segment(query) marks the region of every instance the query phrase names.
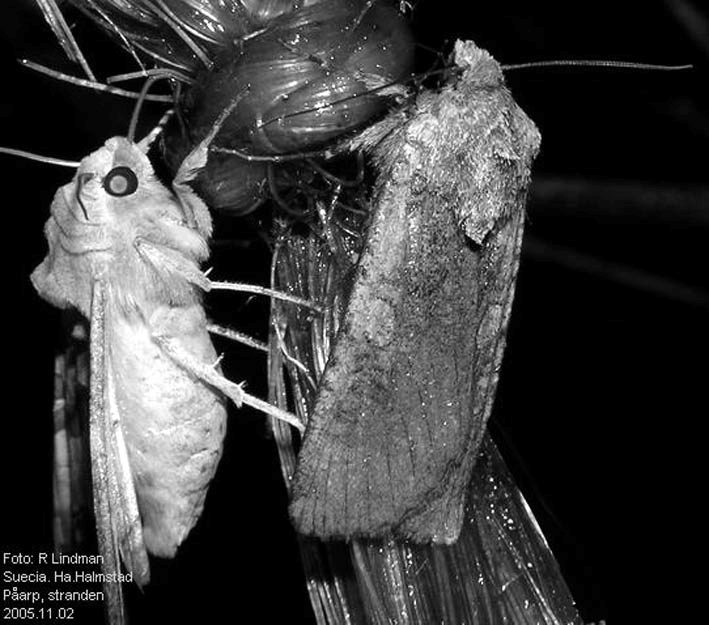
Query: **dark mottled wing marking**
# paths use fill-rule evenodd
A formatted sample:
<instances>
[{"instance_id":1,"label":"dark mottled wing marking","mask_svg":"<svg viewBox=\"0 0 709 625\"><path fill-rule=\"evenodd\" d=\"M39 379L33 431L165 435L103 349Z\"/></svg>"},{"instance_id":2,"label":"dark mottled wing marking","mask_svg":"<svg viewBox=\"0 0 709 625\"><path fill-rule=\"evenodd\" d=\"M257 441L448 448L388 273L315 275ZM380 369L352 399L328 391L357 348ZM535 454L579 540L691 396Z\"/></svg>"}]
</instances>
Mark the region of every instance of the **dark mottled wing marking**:
<instances>
[{"instance_id":1,"label":"dark mottled wing marking","mask_svg":"<svg viewBox=\"0 0 709 625\"><path fill-rule=\"evenodd\" d=\"M461 80L438 93L422 95L411 119L377 144L374 153L380 180L374 196L375 211L346 312L321 383L300 456L294 484L291 514L299 531L321 537L380 536L389 531L417 541L455 542L461 528L465 491L492 406L512 300L523 225L523 210L530 168L539 140L536 129L505 90L500 68L488 54L470 45L457 45L456 62L466 70Z\"/></svg>"}]
</instances>

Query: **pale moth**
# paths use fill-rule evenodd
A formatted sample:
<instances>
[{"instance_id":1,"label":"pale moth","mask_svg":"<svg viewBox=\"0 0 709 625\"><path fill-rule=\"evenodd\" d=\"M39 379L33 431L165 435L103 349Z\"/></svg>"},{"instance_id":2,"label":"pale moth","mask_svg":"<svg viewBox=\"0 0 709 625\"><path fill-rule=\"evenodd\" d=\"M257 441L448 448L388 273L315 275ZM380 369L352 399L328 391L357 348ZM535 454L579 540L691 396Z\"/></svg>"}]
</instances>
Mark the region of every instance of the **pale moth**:
<instances>
[{"instance_id":1,"label":"pale moth","mask_svg":"<svg viewBox=\"0 0 709 625\"><path fill-rule=\"evenodd\" d=\"M72 181L56 191L45 230L50 252L30 277L39 295L58 307L75 307L90 320L91 377L90 382L90 439L93 491L99 549L105 573L119 573L121 560L139 586L149 582L148 553L171 558L198 519L203 507L206 491L220 458L227 416L225 397L237 405L248 404L303 430L298 418L249 394L221 374L216 353L210 340L202 300L203 292L215 288L240 290L240 285L210 282L199 266L209 255L208 240L213 229L208 209L188 184L206 163L209 145L230 109L226 109L209 135L182 163L169 190L156 177L146 153L159 128L137 143L123 137L110 138L102 147L80 161ZM104 584L110 622L121 622L125 619L120 582ZM274 296L305 304L284 294L267 293ZM245 290L260 292L269 290L245 286Z\"/></svg>"}]
</instances>

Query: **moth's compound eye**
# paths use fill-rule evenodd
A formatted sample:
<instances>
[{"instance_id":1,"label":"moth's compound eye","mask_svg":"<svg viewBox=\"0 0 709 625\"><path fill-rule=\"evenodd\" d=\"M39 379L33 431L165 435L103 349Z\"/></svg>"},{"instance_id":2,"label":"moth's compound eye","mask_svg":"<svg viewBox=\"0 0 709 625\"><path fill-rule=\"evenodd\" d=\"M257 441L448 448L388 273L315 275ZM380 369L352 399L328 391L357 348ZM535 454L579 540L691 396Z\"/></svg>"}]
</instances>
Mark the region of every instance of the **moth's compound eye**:
<instances>
[{"instance_id":1,"label":"moth's compound eye","mask_svg":"<svg viewBox=\"0 0 709 625\"><path fill-rule=\"evenodd\" d=\"M128 167L120 166L112 169L103 179L103 187L107 193L113 196L121 197L129 195L135 192L138 187L138 179L135 173Z\"/></svg>"}]
</instances>

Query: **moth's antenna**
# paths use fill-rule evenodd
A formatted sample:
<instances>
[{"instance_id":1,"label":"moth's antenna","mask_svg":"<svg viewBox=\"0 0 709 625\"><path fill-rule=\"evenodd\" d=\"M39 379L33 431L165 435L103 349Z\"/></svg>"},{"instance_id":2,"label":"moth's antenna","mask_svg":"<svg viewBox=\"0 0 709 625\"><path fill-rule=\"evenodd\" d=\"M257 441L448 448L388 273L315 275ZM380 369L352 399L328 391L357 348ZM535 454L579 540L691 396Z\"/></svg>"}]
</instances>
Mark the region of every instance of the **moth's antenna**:
<instances>
[{"instance_id":1,"label":"moth's antenna","mask_svg":"<svg viewBox=\"0 0 709 625\"><path fill-rule=\"evenodd\" d=\"M677 71L693 69L693 64L675 65L652 64L631 62L604 60L565 60L553 60L501 65L502 71L509 71L521 69L528 69L550 67L564 66L597 67L619 69L632 69L658 71Z\"/></svg>"},{"instance_id":2,"label":"moth's antenna","mask_svg":"<svg viewBox=\"0 0 709 625\"><path fill-rule=\"evenodd\" d=\"M145 82L138 96L138 98L132 114L127 134L128 141L134 142L139 116L143 103L148 97L148 91L155 82L161 79L172 79L172 76L168 73L162 73L149 76Z\"/></svg>"},{"instance_id":3,"label":"moth's antenna","mask_svg":"<svg viewBox=\"0 0 709 625\"><path fill-rule=\"evenodd\" d=\"M79 167L80 163L79 161L73 161L40 155L26 151L9 148L0 147L0 153L19 157L44 163L68 167L77 168Z\"/></svg>"},{"instance_id":4,"label":"moth's antenna","mask_svg":"<svg viewBox=\"0 0 709 625\"><path fill-rule=\"evenodd\" d=\"M136 144L142 152L146 154L154 141L162 132L167 122L174 113L174 109L169 109L161 118L156 126L142 139Z\"/></svg>"}]
</instances>

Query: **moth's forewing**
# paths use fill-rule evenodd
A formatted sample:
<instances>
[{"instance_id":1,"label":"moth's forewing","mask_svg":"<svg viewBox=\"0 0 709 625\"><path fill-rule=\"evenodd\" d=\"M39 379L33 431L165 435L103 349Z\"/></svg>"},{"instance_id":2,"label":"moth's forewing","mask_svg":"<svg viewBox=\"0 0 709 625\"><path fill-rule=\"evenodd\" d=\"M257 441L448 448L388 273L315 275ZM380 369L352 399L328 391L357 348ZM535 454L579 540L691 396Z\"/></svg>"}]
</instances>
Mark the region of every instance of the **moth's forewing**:
<instances>
[{"instance_id":1,"label":"moth's forewing","mask_svg":"<svg viewBox=\"0 0 709 625\"><path fill-rule=\"evenodd\" d=\"M458 540L451 546L420 544L390 538L322 541L297 535L308 587L315 612L329 622L378 623L401 622L421 624L436 623L581 623L573 600L534 517L487 432L478 450L473 475L468 485L465 520ZM274 304L270 376L273 401L287 407L284 368L288 373L298 413L306 422L315 400L314 380L320 379L339 320L340 304L347 299L350 268L362 249L362 240L348 235L365 231L364 225L347 222L347 230L336 228L330 241L317 232L305 235L289 230L279 235L273 261L273 287L319 302L327 314L311 316L301 308L283 303ZM273 424L286 483L291 483L296 463L289 429L281 422ZM344 210L331 216L333 224L353 215ZM516 245L515 239L500 232L500 240ZM342 200L356 206L351 196ZM510 221L509 229L518 225Z\"/></svg>"},{"instance_id":2,"label":"moth's forewing","mask_svg":"<svg viewBox=\"0 0 709 625\"><path fill-rule=\"evenodd\" d=\"M323 376L300 454L293 490L291 515L299 531L324 538L382 535L389 531L417 541L454 542L462 522L465 491L493 401L516 276L530 166L538 148L538 132L506 91L499 66L490 56L474 47L457 49L457 60L466 70L461 80L438 93L421 96L410 120L373 148L380 175L373 201L374 215L341 326Z\"/></svg>"},{"instance_id":3,"label":"moth's forewing","mask_svg":"<svg viewBox=\"0 0 709 625\"><path fill-rule=\"evenodd\" d=\"M91 308L90 360L91 364L90 393L90 412L89 425L92 468L92 479L98 548L102 561L102 572L108 574L117 574L121 571L119 550L120 544L118 515L122 514L120 507L120 499L116 489L114 467L115 456L109 438L110 416L107 404L107 393L105 327L105 284L97 282L94 289ZM123 600L122 585L114 580L104 582L105 603L109 624L121 624L125 622L125 610Z\"/></svg>"}]
</instances>

